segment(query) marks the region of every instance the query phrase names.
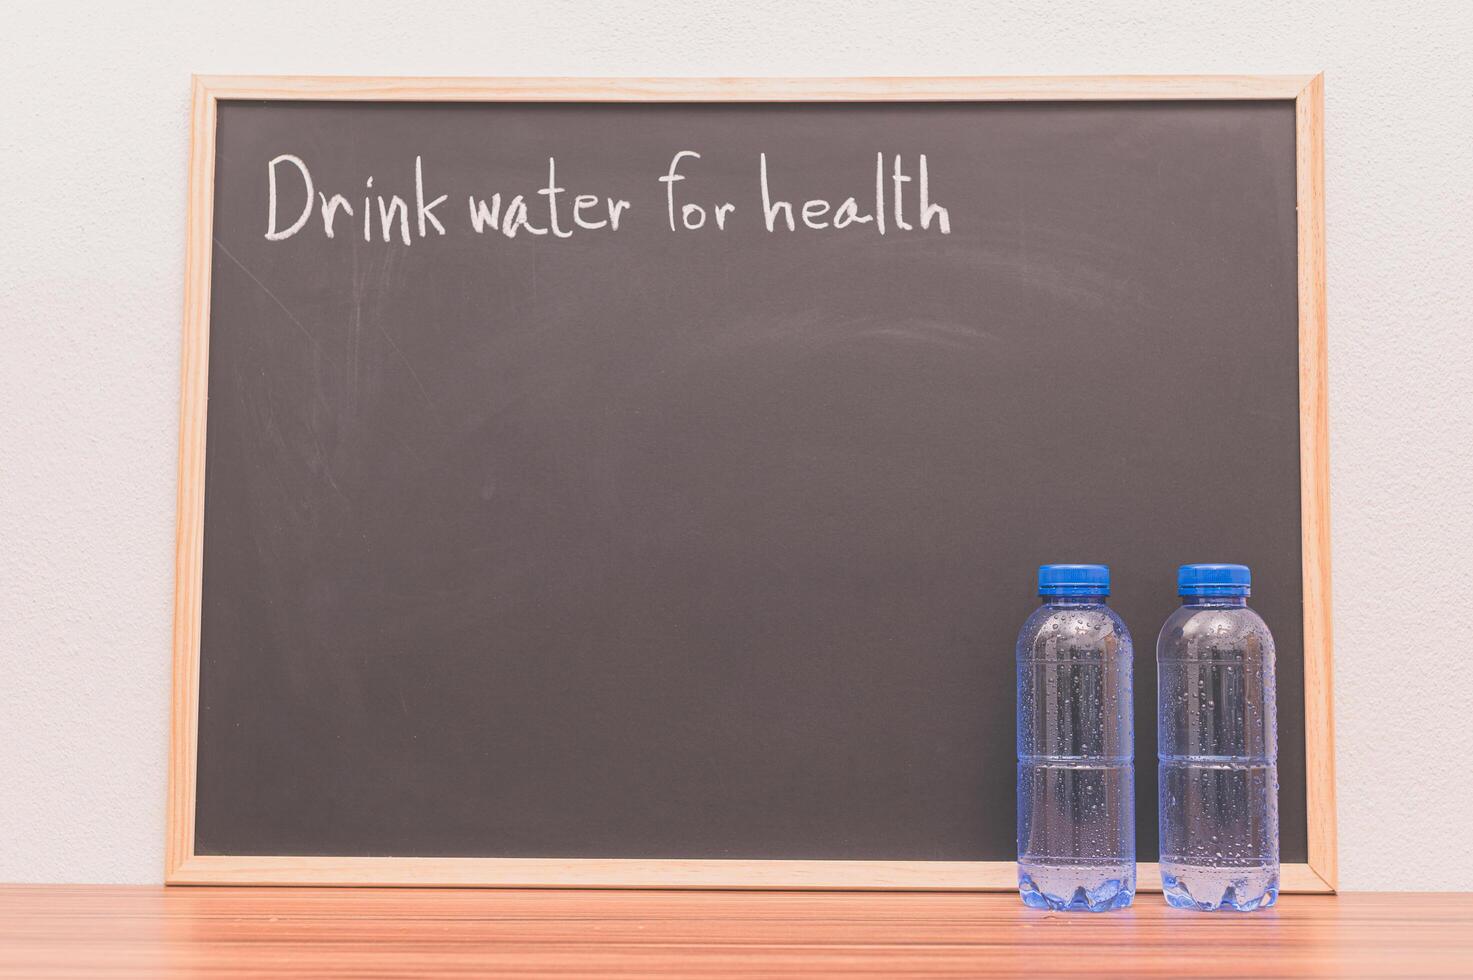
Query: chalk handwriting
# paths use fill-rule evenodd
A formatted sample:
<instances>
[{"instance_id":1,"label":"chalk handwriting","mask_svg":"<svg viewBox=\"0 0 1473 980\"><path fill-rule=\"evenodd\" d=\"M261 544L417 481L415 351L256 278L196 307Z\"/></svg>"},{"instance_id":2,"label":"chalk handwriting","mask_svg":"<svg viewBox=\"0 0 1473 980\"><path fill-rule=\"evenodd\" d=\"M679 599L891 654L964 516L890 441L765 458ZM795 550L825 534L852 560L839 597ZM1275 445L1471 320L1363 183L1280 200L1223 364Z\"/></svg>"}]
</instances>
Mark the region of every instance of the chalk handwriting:
<instances>
[{"instance_id":1,"label":"chalk handwriting","mask_svg":"<svg viewBox=\"0 0 1473 980\"><path fill-rule=\"evenodd\" d=\"M546 158L546 181L538 188L462 188L468 206L463 227L436 212L454 192L430 181L424 155L412 157L412 193L375 192L376 174L363 176L363 191L354 195L319 186L306 160L298 154L281 153L266 163L266 241L283 242L318 228L325 239L334 240L343 220L358 225L363 242L411 246L417 242L453 234L456 227L477 236L562 241L583 233L619 233L635 209L629 196L560 185L557 157ZM663 189L665 229L673 233L722 234L739 223L741 193L751 194L751 214L769 234L867 230L878 235L913 233L952 234L951 210L933 199L928 155L918 153L911 168L904 154L875 153L873 186L854 194L800 198L785 195L793 182L780 180L766 150L756 152L755 180L734 199L721 191L719 179L701 176L704 155L696 149L679 149L670 156L664 172L653 178ZM832 179L832 174L801 174L806 183Z\"/></svg>"}]
</instances>

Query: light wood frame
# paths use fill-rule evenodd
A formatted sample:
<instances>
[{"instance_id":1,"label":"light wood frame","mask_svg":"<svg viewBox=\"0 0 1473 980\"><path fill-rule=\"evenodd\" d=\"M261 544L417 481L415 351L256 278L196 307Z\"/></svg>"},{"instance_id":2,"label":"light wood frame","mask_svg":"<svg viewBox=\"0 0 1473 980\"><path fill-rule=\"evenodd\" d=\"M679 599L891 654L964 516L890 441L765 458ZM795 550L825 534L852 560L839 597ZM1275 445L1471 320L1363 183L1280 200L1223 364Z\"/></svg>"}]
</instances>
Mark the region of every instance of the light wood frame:
<instances>
[{"instance_id":1,"label":"light wood frame","mask_svg":"<svg viewBox=\"0 0 1473 980\"><path fill-rule=\"evenodd\" d=\"M1329 892L1337 886L1337 853L1332 705L1324 218L1323 76L1174 76L719 79L197 77L193 81L181 376L173 656L173 686L165 877L170 884L913 889L1010 889L1017 886L1013 862L428 858L198 855L194 846L211 258L217 104L222 100L300 100L586 102L754 102L1132 100L1293 100L1296 111L1300 428L1308 863L1283 865L1281 881L1286 892ZM1156 865L1140 864L1137 877L1143 891L1159 887Z\"/></svg>"}]
</instances>

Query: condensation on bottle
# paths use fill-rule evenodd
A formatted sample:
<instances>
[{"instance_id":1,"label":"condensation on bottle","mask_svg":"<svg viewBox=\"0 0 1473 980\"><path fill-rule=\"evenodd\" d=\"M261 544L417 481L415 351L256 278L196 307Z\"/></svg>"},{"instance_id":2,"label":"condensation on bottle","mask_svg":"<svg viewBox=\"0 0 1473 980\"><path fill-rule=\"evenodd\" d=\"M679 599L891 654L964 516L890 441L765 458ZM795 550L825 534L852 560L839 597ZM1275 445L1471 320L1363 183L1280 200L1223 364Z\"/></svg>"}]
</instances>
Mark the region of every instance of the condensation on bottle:
<instances>
[{"instance_id":1,"label":"condensation on bottle","mask_svg":"<svg viewBox=\"0 0 1473 980\"><path fill-rule=\"evenodd\" d=\"M1279 891L1279 844L1274 641L1264 621L1246 604L1251 588L1251 571L1241 564L1182 565L1177 576L1181 605L1165 622L1157 643L1160 864L1164 894L1171 906L1203 910L1227 909L1249 911L1274 905Z\"/></svg>"},{"instance_id":2,"label":"condensation on bottle","mask_svg":"<svg viewBox=\"0 0 1473 980\"><path fill-rule=\"evenodd\" d=\"M1029 906L1059 910L1109 911L1130 905L1135 892L1135 855L1131 637L1123 622L1105 602L1110 591L1109 569L1102 565L1045 565L1039 569L1040 607L1025 621L1017 640L1017 731L1018 879L1021 898Z\"/></svg>"}]
</instances>

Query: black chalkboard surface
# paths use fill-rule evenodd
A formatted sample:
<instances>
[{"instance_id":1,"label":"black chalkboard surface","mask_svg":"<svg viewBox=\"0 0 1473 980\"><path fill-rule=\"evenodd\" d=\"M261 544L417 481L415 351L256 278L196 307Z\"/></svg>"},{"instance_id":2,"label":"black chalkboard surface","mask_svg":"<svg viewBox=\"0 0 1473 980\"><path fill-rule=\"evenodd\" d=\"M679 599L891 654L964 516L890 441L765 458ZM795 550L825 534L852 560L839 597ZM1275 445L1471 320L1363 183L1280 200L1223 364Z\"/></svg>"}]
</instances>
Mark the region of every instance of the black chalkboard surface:
<instances>
[{"instance_id":1,"label":"black chalkboard surface","mask_svg":"<svg viewBox=\"0 0 1473 980\"><path fill-rule=\"evenodd\" d=\"M215 129L194 836L196 855L924 861L1011 861L1014 855L1014 641L1042 561L1109 562L1116 606L1135 634L1139 859L1155 859L1154 643L1181 561L1244 561L1255 570L1255 604L1278 638L1282 845L1286 863L1307 859L1301 526L1295 112L1293 101L589 104L271 101L221 100Z\"/></svg>"}]
</instances>

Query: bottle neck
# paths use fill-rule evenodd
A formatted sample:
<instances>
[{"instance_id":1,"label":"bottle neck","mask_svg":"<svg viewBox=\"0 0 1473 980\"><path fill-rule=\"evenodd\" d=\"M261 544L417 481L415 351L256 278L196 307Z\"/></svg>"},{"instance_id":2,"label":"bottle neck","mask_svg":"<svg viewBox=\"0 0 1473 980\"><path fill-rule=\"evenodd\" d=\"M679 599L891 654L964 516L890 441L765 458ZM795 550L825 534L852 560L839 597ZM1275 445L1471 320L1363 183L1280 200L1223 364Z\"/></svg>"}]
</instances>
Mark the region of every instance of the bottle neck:
<instances>
[{"instance_id":1,"label":"bottle neck","mask_svg":"<svg viewBox=\"0 0 1473 980\"><path fill-rule=\"evenodd\" d=\"M1183 606L1194 608L1244 608L1247 604L1247 598L1243 596L1219 595L1214 596L1202 595L1185 595L1180 597Z\"/></svg>"},{"instance_id":2,"label":"bottle neck","mask_svg":"<svg viewBox=\"0 0 1473 980\"><path fill-rule=\"evenodd\" d=\"M1042 604L1050 606L1090 606L1106 604L1107 594L1103 593L1097 594L1069 595L1047 595L1039 596Z\"/></svg>"}]
</instances>

